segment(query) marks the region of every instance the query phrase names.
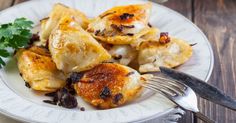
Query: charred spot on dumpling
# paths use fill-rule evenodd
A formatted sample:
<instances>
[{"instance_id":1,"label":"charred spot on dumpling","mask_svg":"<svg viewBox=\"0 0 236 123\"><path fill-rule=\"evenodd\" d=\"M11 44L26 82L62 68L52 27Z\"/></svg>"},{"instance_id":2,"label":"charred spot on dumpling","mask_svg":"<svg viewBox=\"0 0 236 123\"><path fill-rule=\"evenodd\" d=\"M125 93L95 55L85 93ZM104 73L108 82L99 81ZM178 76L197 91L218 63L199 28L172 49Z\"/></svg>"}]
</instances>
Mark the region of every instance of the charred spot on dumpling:
<instances>
[{"instance_id":1,"label":"charred spot on dumpling","mask_svg":"<svg viewBox=\"0 0 236 123\"><path fill-rule=\"evenodd\" d=\"M124 13L121 15L120 16L121 21L122 20L126 20L130 18L134 17L134 14Z\"/></svg>"},{"instance_id":2,"label":"charred spot on dumpling","mask_svg":"<svg viewBox=\"0 0 236 123\"><path fill-rule=\"evenodd\" d=\"M41 59L40 58L39 56L35 56L36 61L37 59Z\"/></svg>"},{"instance_id":3,"label":"charred spot on dumpling","mask_svg":"<svg viewBox=\"0 0 236 123\"><path fill-rule=\"evenodd\" d=\"M119 93L115 95L113 99L113 103L115 104L119 104L119 103L122 99L123 98L123 94L121 93Z\"/></svg>"},{"instance_id":4,"label":"charred spot on dumpling","mask_svg":"<svg viewBox=\"0 0 236 123\"><path fill-rule=\"evenodd\" d=\"M126 35L131 36L135 35L132 33L127 33Z\"/></svg>"},{"instance_id":5,"label":"charred spot on dumpling","mask_svg":"<svg viewBox=\"0 0 236 123\"><path fill-rule=\"evenodd\" d=\"M121 25L119 26L123 28L121 29L126 28L134 28L136 26L132 25Z\"/></svg>"},{"instance_id":6,"label":"charred spot on dumpling","mask_svg":"<svg viewBox=\"0 0 236 123\"><path fill-rule=\"evenodd\" d=\"M100 94L100 98L105 99L111 96L111 91L106 85L102 90Z\"/></svg>"}]
</instances>

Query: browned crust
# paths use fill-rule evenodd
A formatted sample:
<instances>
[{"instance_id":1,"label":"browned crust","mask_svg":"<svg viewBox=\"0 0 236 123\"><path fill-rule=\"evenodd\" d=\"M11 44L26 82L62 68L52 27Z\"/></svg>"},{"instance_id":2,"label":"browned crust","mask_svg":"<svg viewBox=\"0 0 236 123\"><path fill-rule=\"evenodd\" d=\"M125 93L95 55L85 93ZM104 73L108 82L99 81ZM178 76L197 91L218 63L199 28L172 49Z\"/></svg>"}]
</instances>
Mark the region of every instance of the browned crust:
<instances>
[{"instance_id":1,"label":"browned crust","mask_svg":"<svg viewBox=\"0 0 236 123\"><path fill-rule=\"evenodd\" d=\"M99 108L106 108L115 107L124 103L124 99L119 100L118 104L114 104L114 100L115 96L116 95L122 92L122 89L127 81L127 75L129 71L120 65L111 63L103 63L90 70L86 72L85 73L83 77L75 86L75 88L78 94L79 95L88 102L95 106ZM101 92L104 87L108 87L111 91L111 96L105 99L103 99L99 96Z\"/></svg>"},{"instance_id":2,"label":"browned crust","mask_svg":"<svg viewBox=\"0 0 236 123\"><path fill-rule=\"evenodd\" d=\"M151 4L139 4L135 5L121 6L115 7L113 8L100 15L100 17L106 17L115 24L129 24L133 22L134 21L138 20L145 21L147 17L148 18L145 12L146 12L146 9L150 9L151 8ZM124 13L131 14L129 15L133 15L135 16L126 19L122 19L121 17Z\"/></svg>"}]
</instances>

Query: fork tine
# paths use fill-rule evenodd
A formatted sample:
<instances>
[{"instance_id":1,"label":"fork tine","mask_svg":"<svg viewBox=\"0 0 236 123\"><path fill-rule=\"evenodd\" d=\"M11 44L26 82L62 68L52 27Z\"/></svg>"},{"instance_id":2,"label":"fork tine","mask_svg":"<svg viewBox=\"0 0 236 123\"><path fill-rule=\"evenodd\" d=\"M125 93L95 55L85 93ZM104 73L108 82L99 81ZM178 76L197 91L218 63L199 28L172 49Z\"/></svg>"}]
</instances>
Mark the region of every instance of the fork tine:
<instances>
[{"instance_id":1,"label":"fork tine","mask_svg":"<svg viewBox=\"0 0 236 123\"><path fill-rule=\"evenodd\" d=\"M172 95L169 91L163 90L161 89L156 86L148 85L146 84L142 84L142 86L148 89L158 92L164 96L165 96L171 100L174 101L172 100L174 96L177 96L175 92L175 94L172 93Z\"/></svg>"},{"instance_id":2,"label":"fork tine","mask_svg":"<svg viewBox=\"0 0 236 123\"><path fill-rule=\"evenodd\" d=\"M150 82L164 85L168 87L170 87L174 90L177 90L179 93L184 94L185 92L186 87L184 85L180 85L176 82L172 81L174 82L168 82L172 80L167 81L169 80L167 79L163 80L164 78L163 79L155 78L152 78L148 79L148 82Z\"/></svg>"},{"instance_id":3,"label":"fork tine","mask_svg":"<svg viewBox=\"0 0 236 123\"><path fill-rule=\"evenodd\" d=\"M166 82L172 85L176 85L175 86L177 85L177 87L181 87L181 89L185 90L186 88L186 86L182 83L179 82L172 79L167 78L169 79L161 77L154 76L148 80L151 80L160 82ZM161 80L162 80L163 81L161 81Z\"/></svg>"},{"instance_id":4,"label":"fork tine","mask_svg":"<svg viewBox=\"0 0 236 123\"><path fill-rule=\"evenodd\" d=\"M154 91L161 92L161 90L157 88L151 87L150 86L146 84L142 84L143 87L150 89Z\"/></svg>"},{"instance_id":5,"label":"fork tine","mask_svg":"<svg viewBox=\"0 0 236 123\"><path fill-rule=\"evenodd\" d=\"M166 78L155 76L154 76L151 78L161 80L167 82L176 84L180 86L185 87L185 85L184 84L170 78Z\"/></svg>"},{"instance_id":6,"label":"fork tine","mask_svg":"<svg viewBox=\"0 0 236 123\"><path fill-rule=\"evenodd\" d=\"M182 94L174 90L173 89L166 86L160 85L160 84L146 83L147 86L157 89L159 89L159 90L168 94L171 96L175 96L182 95Z\"/></svg>"},{"instance_id":7,"label":"fork tine","mask_svg":"<svg viewBox=\"0 0 236 123\"><path fill-rule=\"evenodd\" d=\"M160 86L165 88L169 88L167 89L170 90L180 95L183 95L185 93L183 89L182 91L178 86L174 85L167 85L167 83L157 82L156 81L154 82L151 80L147 82L147 84Z\"/></svg>"}]
</instances>

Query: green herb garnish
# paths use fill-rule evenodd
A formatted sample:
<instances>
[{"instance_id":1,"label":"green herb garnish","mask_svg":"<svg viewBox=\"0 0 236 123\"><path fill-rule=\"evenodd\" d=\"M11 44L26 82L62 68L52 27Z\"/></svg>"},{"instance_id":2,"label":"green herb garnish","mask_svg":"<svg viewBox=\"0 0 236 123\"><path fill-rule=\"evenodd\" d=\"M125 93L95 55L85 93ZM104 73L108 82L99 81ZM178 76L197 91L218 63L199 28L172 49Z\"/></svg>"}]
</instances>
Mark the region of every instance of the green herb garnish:
<instances>
[{"instance_id":1,"label":"green herb garnish","mask_svg":"<svg viewBox=\"0 0 236 123\"><path fill-rule=\"evenodd\" d=\"M16 18L13 23L1 24L0 27L0 68L6 64L3 60L2 58L4 57L5 58L11 55L11 52L8 50L11 49L16 50L19 48L25 47L27 46L29 42L31 37L32 37L31 29L33 28L33 22L28 20L25 18Z\"/></svg>"}]
</instances>

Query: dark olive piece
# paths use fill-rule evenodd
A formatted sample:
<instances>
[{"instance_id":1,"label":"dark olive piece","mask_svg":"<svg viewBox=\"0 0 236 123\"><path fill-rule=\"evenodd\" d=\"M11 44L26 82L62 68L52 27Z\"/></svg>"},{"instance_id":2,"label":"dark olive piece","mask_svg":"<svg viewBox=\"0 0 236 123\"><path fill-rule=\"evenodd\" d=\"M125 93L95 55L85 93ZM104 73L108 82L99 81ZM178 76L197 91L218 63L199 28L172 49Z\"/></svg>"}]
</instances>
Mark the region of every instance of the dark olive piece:
<instances>
[{"instance_id":1,"label":"dark olive piece","mask_svg":"<svg viewBox=\"0 0 236 123\"><path fill-rule=\"evenodd\" d=\"M106 98L111 96L111 91L106 85L102 90L100 94L100 98L105 99L106 99Z\"/></svg>"},{"instance_id":2,"label":"dark olive piece","mask_svg":"<svg viewBox=\"0 0 236 123\"><path fill-rule=\"evenodd\" d=\"M43 100L44 103L53 104L51 105L56 105L57 103L53 101L49 100Z\"/></svg>"},{"instance_id":3,"label":"dark olive piece","mask_svg":"<svg viewBox=\"0 0 236 123\"><path fill-rule=\"evenodd\" d=\"M68 93L65 93L65 95L64 93L59 101L59 104L63 107L67 108L71 108L69 109L77 107L78 103L77 105L77 101L76 98L72 95Z\"/></svg>"},{"instance_id":4,"label":"dark olive piece","mask_svg":"<svg viewBox=\"0 0 236 123\"><path fill-rule=\"evenodd\" d=\"M83 107L80 108L81 111L85 111L85 108Z\"/></svg>"},{"instance_id":5,"label":"dark olive piece","mask_svg":"<svg viewBox=\"0 0 236 123\"><path fill-rule=\"evenodd\" d=\"M119 102L123 97L122 93L119 93L115 95L113 99L113 103L116 104L120 103Z\"/></svg>"},{"instance_id":6,"label":"dark olive piece","mask_svg":"<svg viewBox=\"0 0 236 123\"><path fill-rule=\"evenodd\" d=\"M75 72L74 71L66 81L68 86L69 85L74 84L80 81L81 78L83 77L84 73L80 72L82 73Z\"/></svg>"}]
</instances>

